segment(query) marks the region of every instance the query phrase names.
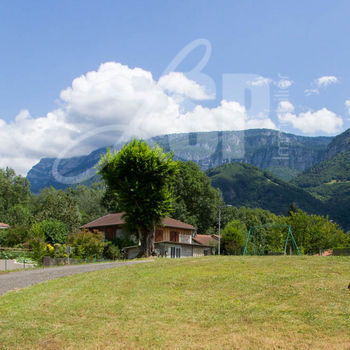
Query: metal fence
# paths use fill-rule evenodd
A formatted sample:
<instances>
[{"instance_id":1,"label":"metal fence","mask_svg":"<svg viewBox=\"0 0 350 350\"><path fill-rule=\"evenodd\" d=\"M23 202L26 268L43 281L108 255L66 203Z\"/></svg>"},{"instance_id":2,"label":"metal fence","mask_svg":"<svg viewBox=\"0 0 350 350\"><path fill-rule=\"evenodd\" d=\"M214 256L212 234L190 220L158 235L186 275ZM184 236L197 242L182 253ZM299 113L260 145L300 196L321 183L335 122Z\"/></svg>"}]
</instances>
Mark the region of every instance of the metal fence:
<instances>
[{"instance_id":1,"label":"metal fence","mask_svg":"<svg viewBox=\"0 0 350 350\"><path fill-rule=\"evenodd\" d=\"M35 266L34 262L27 256L30 256L32 252L31 250L22 248L16 248L0 247L0 271L5 271L22 269L31 268Z\"/></svg>"}]
</instances>

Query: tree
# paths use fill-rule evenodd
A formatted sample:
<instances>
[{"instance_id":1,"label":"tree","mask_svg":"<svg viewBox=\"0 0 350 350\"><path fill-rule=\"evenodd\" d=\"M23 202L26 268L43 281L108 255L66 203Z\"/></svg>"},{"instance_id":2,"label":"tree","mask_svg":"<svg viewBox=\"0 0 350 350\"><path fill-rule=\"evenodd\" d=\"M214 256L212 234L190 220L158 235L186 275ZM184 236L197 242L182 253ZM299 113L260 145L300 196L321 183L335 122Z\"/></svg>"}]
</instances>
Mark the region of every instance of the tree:
<instances>
[{"instance_id":1,"label":"tree","mask_svg":"<svg viewBox=\"0 0 350 350\"><path fill-rule=\"evenodd\" d=\"M190 162L179 162L179 170L175 180L173 189L174 193L174 204L173 202L174 211L171 216L177 219L191 224L196 227L200 233L214 233L218 220L218 209L219 205L223 204L220 191L212 187L209 179L196 163L188 161Z\"/></svg>"},{"instance_id":2,"label":"tree","mask_svg":"<svg viewBox=\"0 0 350 350\"><path fill-rule=\"evenodd\" d=\"M297 212L298 208L299 207L295 204L297 203L292 202L289 207L287 214L287 216L291 216L293 212L294 213Z\"/></svg>"},{"instance_id":3,"label":"tree","mask_svg":"<svg viewBox=\"0 0 350 350\"><path fill-rule=\"evenodd\" d=\"M109 150L105 156L102 156L99 166L99 173L107 185L108 189L115 195L120 208L124 213L123 217L130 232L137 232L141 244L140 255L144 255L148 256L154 253L154 238L156 226L160 224L162 219L171 212L173 199L171 188L173 182L177 171L178 164L172 160L172 155L164 152L158 145L151 149L145 141L135 139L118 151L112 152Z\"/></svg>"},{"instance_id":4,"label":"tree","mask_svg":"<svg viewBox=\"0 0 350 350\"><path fill-rule=\"evenodd\" d=\"M79 209L81 216L81 224L85 224L89 222L107 214L108 212L102 202L106 192L103 183L94 183L90 187L83 185L78 185L74 188L67 189L67 192L71 193L75 200Z\"/></svg>"},{"instance_id":5,"label":"tree","mask_svg":"<svg viewBox=\"0 0 350 350\"><path fill-rule=\"evenodd\" d=\"M287 221L292 227L293 234L296 240L298 245L302 247L305 253L312 254L318 253L320 249L327 249L332 248L338 245L343 245L346 241L346 236L336 223L329 221L327 217L316 215L310 215L299 209L291 214L287 219Z\"/></svg>"},{"instance_id":6,"label":"tree","mask_svg":"<svg viewBox=\"0 0 350 350\"><path fill-rule=\"evenodd\" d=\"M37 199L36 206L36 216L35 214L36 221L41 221L49 219L53 220L57 220L62 222L67 225L68 229L72 232L80 226L81 221L81 217L77 203L76 199L75 199L70 191L55 190L53 187L43 189Z\"/></svg>"},{"instance_id":7,"label":"tree","mask_svg":"<svg viewBox=\"0 0 350 350\"><path fill-rule=\"evenodd\" d=\"M0 169L0 221L8 223L12 226L20 224L27 224L31 216L31 206L32 196L30 192L30 186L27 179L19 175L17 175L13 169L8 168L4 169ZM18 210L22 214L17 215Z\"/></svg>"},{"instance_id":8,"label":"tree","mask_svg":"<svg viewBox=\"0 0 350 350\"><path fill-rule=\"evenodd\" d=\"M226 254L233 255L240 255L244 246L247 234L247 229L245 224L238 220L233 220L227 224L222 232L222 240L223 250Z\"/></svg>"},{"instance_id":9,"label":"tree","mask_svg":"<svg viewBox=\"0 0 350 350\"><path fill-rule=\"evenodd\" d=\"M44 238L45 242L52 244L58 243L62 244L66 243L67 237L69 233L67 225L57 220L45 220L34 224L31 229L34 237L40 237Z\"/></svg>"}]
</instances>

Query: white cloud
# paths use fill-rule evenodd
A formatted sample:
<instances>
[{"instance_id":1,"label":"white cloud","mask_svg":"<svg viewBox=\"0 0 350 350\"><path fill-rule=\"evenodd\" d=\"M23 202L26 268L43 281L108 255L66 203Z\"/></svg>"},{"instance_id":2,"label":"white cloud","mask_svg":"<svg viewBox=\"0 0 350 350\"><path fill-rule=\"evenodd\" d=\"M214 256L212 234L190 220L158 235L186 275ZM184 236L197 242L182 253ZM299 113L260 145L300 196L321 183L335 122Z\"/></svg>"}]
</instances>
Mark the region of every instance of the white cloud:
<instances>
[{"instance_id":1,"label":"white cloud","mask_svg":"<svg viewBox=\"0 0 350 350\"><path fill-rule=\"evenodd\" d=\"M293 81L291 80L286 79L282 79L278 81L275 84L281 89L286 89L290 87L293 83Z\"/></svg>"},{"instance_id":2,"label":"white cloud","mask_svg":"<svg viewBox=\"0 0 350 350\"><path fill-rule=\"evenodd\" d=\"M347 110L348 114L350 114L350 99L345 101L345 106Z\"/></svg>"},{"instance_id":3,"label":"white cloud","mask_svg":"<svg viewBox=\"0 0 350 350\"><path fill-rule=\"evenodd\" d=\"M319 94L319 90L317 89L308 89L304 90L304 92L306 96L317 95Z\"/></svg>"},{"instance_id":4,"label":"white cloud","mask_svg":"<svg viewBox=\"0 0 350 350\"><path fill-rule=\"evenodd\" d=\"M108 62L100 66L98 70L89 72L73 80L72 85L60 93L60 107L44 116L34 119L27 110L21 111L13 121L8 123L0 119L0 132L1 148L0 167L11 166L24 175L41 157L56 157L65 149L69 148L63 156L67 157L89 152L94 149L122 141L134 136L146 138L163 134L196 131L210 131L242 129L258 127L275 128L273 122L267 118L255 119L248 117L245 108L235 101L222 101L217 107L211 108L196 105L192 111L182 112L180 104L175 95L181 95L197 100L209 97L202 86L190 80L180 73L171 73L155 82L151 73L139 68L132 68L113 62Z\"/></svg>"},{"instance_id":5,"label":"white cloud","mask_svg":"<svg viewBox=\"0 0 350 350\"><path fill-rule=\"evenodd\" d=\"M194 100L202 100L213 99L214 96L206 93L205 88L194 81L187 78L183 73L177 72L173 72L161 77L158 82L158 86L162 89L171 93L182 95L186 96Z\"/></svg>"},{"instance_id":6,"label":"white cloud","mask_svg":"<svg viewBox=\"0 0 350 350\"><path fill-rule=\"evenodd\" d=\"M339 79L335 76L324 76L320 77L311 83L312 88L304 90L304 92L306 96L317 95L320 93L320 89L325 89L330 85L335 84L339 82Z\"/></svg>"},{"instance_id":7,"label":"white cloud","mask_svg":"<svg viewBox=\"0 0 350 350\"><path fill-rule=\"evenodd\" d=\"M338 78L335 76L323 76L319 78L316 81L317 86L321 88L325 88L332 84L338 83Z\"/></svg>"},{"instance_id":8,"label":"white cloud","mask_svg":"<svg viewBox=\"0 0 350 350\"><path fill-rule=\"evenodd\" d=\"M279 104L278 109L278 113L292 113L294 110L294 106L288 101L281 101Z\"/></svg>"},{"instance_id":9,"label":"white cloud","mask_svg":"<svg viewBox=\"0 0 350 350\"><path fill-rule=\"evenodd\" d=\"M265 77L261 76L252 81L248 82L249 85L254 86L264 86L268 85L273 81L269 78L267 78Z\"/></svg>"},{"instance_id":10,"label":"white cloud","mask_svg":"<svg viewBox=\"0 0 350 350\"><path fill-rule=\"evenodd\" d=\"M283 123L291 124L294 128L302 131L303 133L314 134L317 132L322 132L328 134L333 134L339 131L343 125L343 121L341 117L336 115L335 113L325 108L315 111L310 111L304 112L297 114L293 113L294 111L294 107L288 100L280 102L277 114L280 121Z\"/></svg>"}]
</instances>

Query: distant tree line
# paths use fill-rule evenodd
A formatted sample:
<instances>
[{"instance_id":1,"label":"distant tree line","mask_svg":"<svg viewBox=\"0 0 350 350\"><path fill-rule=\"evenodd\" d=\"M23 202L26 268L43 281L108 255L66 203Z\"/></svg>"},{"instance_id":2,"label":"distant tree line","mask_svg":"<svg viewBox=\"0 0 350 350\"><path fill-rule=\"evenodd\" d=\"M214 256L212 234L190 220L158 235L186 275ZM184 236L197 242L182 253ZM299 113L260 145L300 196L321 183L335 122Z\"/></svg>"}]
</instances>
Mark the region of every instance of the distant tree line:
<instances>
[{"instance_id":1,"label":"distant tree line","mask_svg":"<svg viewBox=\"0 0 350 350\"><path fill-rule=\"evenodd\" d=\"M53 188L45 188L38 194L31 194L29 180L17 174L13 169L0 169L0 221L9 224L11 228L7 230L0 230L0 246L17 247L29 247L36 251L36 260L47 254L54 256L65 256L67 243L76 246L75 254L83 258L95 256L115 258L120 256L120 246L110 243L103 242L103 238L98 232L94 233L78 230L82 225L108 213L120 211L121 203L112 187L102 183L96 183L89 187L82 185L57 191ZM219 190L213 187L207 175L194 162L176 162L176 176L172 179L170 188L164 188L164 198L169 199L169 216L194 225L200 234L218 234L218 209L221 207L222 249L225 254L241 254L250 227L267 224L291 225L294 236L303 253L310 254L318 253L320 249L350 246L349 234L345 234L337 224L322 216L309 214L293 207L283 216L277 216L269 211L257 208L235 207L226 207ZM268 253L282 250L286 231L282 228L262 228L256 231L257 243L261 252Z\"/></svg>"}]
</instances>

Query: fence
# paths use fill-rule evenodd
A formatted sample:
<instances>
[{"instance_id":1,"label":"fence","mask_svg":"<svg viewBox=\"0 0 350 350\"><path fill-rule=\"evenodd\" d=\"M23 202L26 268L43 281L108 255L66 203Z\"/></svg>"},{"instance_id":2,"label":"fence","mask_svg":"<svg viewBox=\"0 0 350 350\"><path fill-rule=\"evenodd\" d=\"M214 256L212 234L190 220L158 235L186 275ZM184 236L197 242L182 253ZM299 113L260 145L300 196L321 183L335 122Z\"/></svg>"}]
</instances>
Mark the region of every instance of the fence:
<instances>
[{"instance_id":1,"label":"fence","mask_svg":"<svg viewBox=\"0 0 350 350\"><path fill-rule=\"evenodd\" d=\"M350 247L346 247L348 248L334 248L333 251L333 255L336 256L350 256Z\"/></svg>"},{"instance_id":2,"label":"fence","mask_svg":"<svg viewBox=\"0 0 350 350\"><path fill-rule=\"evenodd\" d=\"M31 250L22 248L16 248L0 247L0 271L4 271L20 269L24 269L34 267L34 263L28 256L30 256L32 252Z\"/></svg>"}]
</instances>

